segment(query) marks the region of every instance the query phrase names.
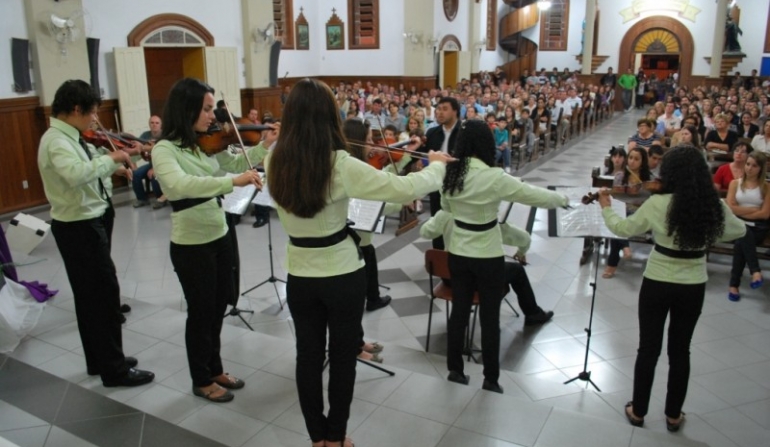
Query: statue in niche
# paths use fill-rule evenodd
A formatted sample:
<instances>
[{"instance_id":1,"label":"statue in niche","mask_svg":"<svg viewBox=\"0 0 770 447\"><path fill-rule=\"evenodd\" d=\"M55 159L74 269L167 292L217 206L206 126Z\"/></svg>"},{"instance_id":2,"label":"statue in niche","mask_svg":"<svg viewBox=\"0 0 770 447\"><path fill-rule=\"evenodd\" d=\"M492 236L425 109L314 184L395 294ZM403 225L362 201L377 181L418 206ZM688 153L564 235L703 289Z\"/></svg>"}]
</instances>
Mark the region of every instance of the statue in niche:
<instances>
[{"instance_id":1,"label":"statue in niche","mask_svg":"<svg viewBox=\"0 0 770 447\"><path fill-rule=\"evenodd\" d=\"M738 21L740 14L739 10L737 6L734 6L728 9L725 26L725 48L724 53L731 54L743 54L738 40L738 36L743 34L739 26Z\"/></svg>"}]
</instances>

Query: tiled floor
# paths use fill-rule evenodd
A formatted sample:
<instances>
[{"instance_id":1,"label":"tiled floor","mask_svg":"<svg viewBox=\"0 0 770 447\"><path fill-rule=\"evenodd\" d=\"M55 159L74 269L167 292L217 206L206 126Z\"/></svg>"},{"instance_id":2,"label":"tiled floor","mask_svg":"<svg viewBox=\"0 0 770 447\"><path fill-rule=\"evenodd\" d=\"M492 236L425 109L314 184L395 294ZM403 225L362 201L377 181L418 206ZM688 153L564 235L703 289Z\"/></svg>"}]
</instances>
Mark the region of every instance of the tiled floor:
<instances>
[{"instance_id":1,"label":"tiled floor","mask_svg":"<svg viewBox=\"0 0 770 447\"><path fill-rule=\"evenodd\" d=\"M397 373L393 378L360 363L348 431L360 446L682 446L770 446L770 308L767 289L745 290L739 304L726 301L729 257L712 257L705 307L692 344L692 377L685 409L689 421L678 435L667 434L662 414L667 370L666 357L661 358L646 429L631 428L624 419L621 408L630 397L637 337L636 300L648 246L634 245L634 259L622 262L615 279L599 279L588 369L602 392L598 393L583 382L561 383L582 371L591 298L592 266L578 266L583 240L548 238L546 214L538 211L527 270L541 307L556 311L554 321L538 328L527 327L504 304L501 321L504 396L481 391L481 365L467 364L471 385L466 387L446 382L444 304L435 304L430 354L423 351L429 306L422 252L430 245L413 230L395 239L392 222L384 235L375 235L382 280L395 300L390 307L364 316L365 337L385 344L385 366ZM72 297L55 243L50 236L30 256L46 261L19 269L23 278L48 282L61 291L46 309L37 327L12 354L0 357L0 436L22 446L147 445L309 446L296 395L293 326L287 309L281 310L271 283L250 292L239 306L256 312L245 317L255 330L251 333L237 317L227 317L222 336L226 370L248 381L231 404L213 405L192 396L184 349L184 300L168 256L169 210L134 209L123 205L117 211L113 253L126 302L133 307L123 331L126 354L138 357L141 367L156 372L157 380L149 386L129 389L103 388L99 380L86 375L73 309ZM591 167L599 165L612 144L622 143L634 129L636 114L622 115L601 129L519 172L527 181L544 186L549 184L587 186ZM243 269L242 291L270 277L266 227L254 230L248 217L238 228ZM286 278L282 267L286 235L274 216L272 228L277 277Z\"/></svg>"}]
</instances>

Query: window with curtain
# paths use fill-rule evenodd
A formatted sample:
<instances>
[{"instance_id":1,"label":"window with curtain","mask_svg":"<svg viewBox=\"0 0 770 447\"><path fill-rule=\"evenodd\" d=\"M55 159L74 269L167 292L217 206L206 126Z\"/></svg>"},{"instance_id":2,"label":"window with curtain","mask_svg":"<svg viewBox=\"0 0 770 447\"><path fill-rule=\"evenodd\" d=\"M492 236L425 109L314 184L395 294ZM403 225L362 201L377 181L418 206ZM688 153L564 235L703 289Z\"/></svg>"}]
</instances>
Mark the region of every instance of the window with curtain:
<instances>
[{"instance_id":1,"label":"window with curtain","mask_svg":"<svg viewBox=\"0 0 770 447\"><path fill-rule=\"evenodd\" d=\"M348 0L348 23L349 49L379 49L379 0Z\"/></svg>"}]
</instances>

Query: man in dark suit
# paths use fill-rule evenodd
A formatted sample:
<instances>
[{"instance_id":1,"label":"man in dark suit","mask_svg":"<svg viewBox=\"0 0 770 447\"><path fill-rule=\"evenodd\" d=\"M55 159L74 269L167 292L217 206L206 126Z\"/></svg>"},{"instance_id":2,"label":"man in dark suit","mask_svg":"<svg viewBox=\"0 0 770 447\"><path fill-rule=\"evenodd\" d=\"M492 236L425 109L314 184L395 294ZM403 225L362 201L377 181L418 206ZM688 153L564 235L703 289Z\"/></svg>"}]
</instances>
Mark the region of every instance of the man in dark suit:
<instances>
[{"instance_id":1,"label":"man in dark suit","mask_svg":"<svg viewBox=\"0 0 770 447\"><path fill-rule=\"evenodd\" d=\"M457 100L451 97L442 97L438 102L435 109L435 118L438 125L427 130L425 144L417 151L426 153L431 150L452 154L456 138L459 128L460 106ZM431 215L434 215L441 209L439 192L436 191L429 194L430 200ZM444 250L444 245L443 238L440 237L433 240L433 248Z\"/></svg>"}]
</instances>

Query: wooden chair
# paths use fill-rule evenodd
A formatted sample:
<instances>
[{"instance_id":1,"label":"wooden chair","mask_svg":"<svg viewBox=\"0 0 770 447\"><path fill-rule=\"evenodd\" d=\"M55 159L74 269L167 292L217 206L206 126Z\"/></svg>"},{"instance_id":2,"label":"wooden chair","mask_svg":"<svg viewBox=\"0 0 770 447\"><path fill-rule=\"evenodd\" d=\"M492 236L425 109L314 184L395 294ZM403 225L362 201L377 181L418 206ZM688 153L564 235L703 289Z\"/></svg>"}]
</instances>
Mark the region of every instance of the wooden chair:
<instances>
[{"instance_id":1,"label":"wooden chair","mask_svg":"<svg viewBox=\"0 0 770 447\"><path fill-rule=\"evenodd\" d=\"M425 253L425 268L429 276L429 281L431 292L431 297L429 305L429 316L426 343L426 352L429 352L429 348L433 309L435 299L441 299L446 301L445 315L446 315L447 327L449 320L450 304L453 298L451 287L446 284L444 280L451 280L451 274L448 265L448 251L433 249L428 249ZM471 330L466 332L466 347L470 347L475 330L476 315L479 302L479 298L478 293L474 293L472 300L472 316L473 320ZM513 307L511 303L505 297L509 289L507 282L502 292L503 298L511 308L517 317L519 317L518 313ZM434 285L434 277L440 278L439 282Z\"/></svg>"}]
</instances>

